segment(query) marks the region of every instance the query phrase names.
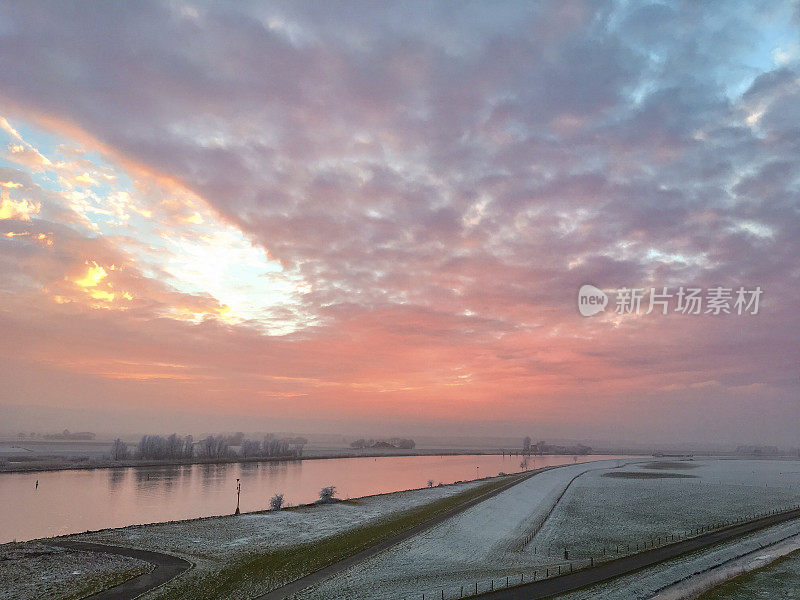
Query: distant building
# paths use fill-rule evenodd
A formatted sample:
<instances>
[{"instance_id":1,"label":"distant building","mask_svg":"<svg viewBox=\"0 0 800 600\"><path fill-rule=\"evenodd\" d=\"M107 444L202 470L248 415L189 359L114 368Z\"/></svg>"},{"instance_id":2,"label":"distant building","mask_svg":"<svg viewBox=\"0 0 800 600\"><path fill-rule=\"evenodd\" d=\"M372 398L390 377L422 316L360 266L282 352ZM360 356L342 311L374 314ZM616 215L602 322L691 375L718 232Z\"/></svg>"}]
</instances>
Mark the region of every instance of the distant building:
<instances>
[{"instance_id":1,"label":"distant building","mask_svg":"<svg viewBox=\"0 0 800 600\"><path fill-rule=\"evenodd\" d=\"M592 453L592 448L588 446L581 444L570 446L548 444L544 441L540 441L530 447L530 452L534 454L550 454L563 455L567 454L578 455L586 455Z\"/></svg>"}]
</instances>

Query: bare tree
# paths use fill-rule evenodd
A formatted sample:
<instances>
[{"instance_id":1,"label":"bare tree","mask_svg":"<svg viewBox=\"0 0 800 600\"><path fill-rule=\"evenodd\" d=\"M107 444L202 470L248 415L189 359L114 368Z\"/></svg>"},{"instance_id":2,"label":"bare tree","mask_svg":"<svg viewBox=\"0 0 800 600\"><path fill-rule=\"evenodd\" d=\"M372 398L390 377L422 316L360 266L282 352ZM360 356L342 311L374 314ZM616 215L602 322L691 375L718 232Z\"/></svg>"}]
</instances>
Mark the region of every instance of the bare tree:
<instances>
[{"instance_id":1,"label":"bare tree","mask_svg":"<svg viewBox=\"0 0 800 600\"><path fill-rule=\"evenodd\" d=\"M183 439L183 444L182 457L185 459L192 459L194 456L194 444L192 435L188 435Z\"/></svg>"},{"instance_id":2,"label":"bare tree","mask_svg":"<svg viewBox=\"0 0 800 600\"><path fill-rule=\"evenodd\" d=\"M240 453L241 457L246 458L257 457L262 456L262 446L260 442L252 440L242 440L240 447Z\"/></svg>"},{"instance_id":3,"label":"bare tree","mask_svg":"<svg viewBox=\"0 0 800 600\"><path fill-rule=\"evenodd\" d=\"M208 436L200 442L199 449L199 453L203 458L212 459L217 459L226 457L229 453L229 449L227 441L224 436Z\"/></svg>"},{"instance_id":4,"label":"bare tree","mask_svg":"<svg viewBox=\"0 0 800 600\"><path fill-rule=\"evenodd\" d=\"M113 443L111 452L111 456L112 460L117 461L124 460L130 457L130 453L127 444L123 443L119 437Z\"/></svg>"}]
</instances>

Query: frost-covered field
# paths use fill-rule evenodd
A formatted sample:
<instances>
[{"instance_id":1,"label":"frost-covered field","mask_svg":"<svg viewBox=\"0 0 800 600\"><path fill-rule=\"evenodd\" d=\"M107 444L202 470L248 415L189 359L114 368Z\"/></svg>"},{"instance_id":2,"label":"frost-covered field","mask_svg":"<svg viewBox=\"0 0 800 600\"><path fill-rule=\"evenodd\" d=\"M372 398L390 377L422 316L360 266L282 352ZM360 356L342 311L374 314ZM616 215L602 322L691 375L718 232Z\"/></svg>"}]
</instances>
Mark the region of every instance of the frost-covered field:
<instances>
[{"instance_id":1,"label":"frost-covered field","mask_svg":"<svg viewBox=\"0 0 800 600\"><path fill-rule=\"evenodd\" d=\"M248 513L237 516L224 516L105 530L90 534L78 535L75 539L102 542L171 553L195 562L207 559L227 559L239 551L253 552L318 540L383 517L389 514L418 506L471 489L483 482L468 482L459 484L372 496L330 504L311 505L275 512Z\"/></svg>"},{"instance_id":2,"label":"frost-covered field","mask_svg":"<svg viewBox=\"0 0 800 600\"><path fill-rule=\"evenodd\" d=\"M557 600L595 600L599 598L606 600L648 600L665 587L720 564L779 541L789 536L800 534L800 520L795 520L698 552L676 558L644 570L575 592L559 595ZM767 595L751 597L766 598L776 600L784 598L796 598L796 596L782 596L766 587Z\"/></svg>"},{"instance_id":3,"label":"frost-covered field","mask_svg":"<svg viewBox=\"0 0 800 600\"><path fill-rule=\"evenodd\" d=\"M544 472L500 495L376 557L296 596L304 600L315 598L374 598L399 599L416 596L455 598L474 591L477 580L480 592L489 589L491 578L496 586L504 586L506 576L517 582L523 573L528 579L567 568L570 561L587 562L591 555L596 560L635 551L637 546L666 543L666 537L684 535L697 528L797 504L800 497L800 461L703 459L694 461L645 460L614 469L618 461L570 466ZM551 514L552 503L564 492ZM569 561L563 559L565 547L569 552Z\"/></svg>"},{"instance_id":4,"label":"frost-covered field","mask_svg":"<svg viewBox=\"0 0 800 600\"><path fill-rule=\"evenodd\" d=\"M71 550L35 542L0 545L0 600L69 600L81 598L148 571L152 568L151 564L136 559L112 555Z\"/></svg>"},{"instance_id":5,"label":"frost-covered field","mask_svg":"<svg viewBox=\"0 0 800 600\"><path fill-rule=\"evenodd\" d=\"M718 600L732 590L740 587L744 581L749 581L750 573L767 567L780 559L800 550L800 535L795 535L775 544L760 548L737 559L727 562L666 587L649 600L683 600L701 597L701 600ZM795 584L800 590L800 581Z\"/></svg>"},{"instance_id":6,"label":"frost-covered field","mask_svg":"<svg viewBox=\"0 0 800 600\"><path fill-rule=\"evenodd\" d=\"M143 597L156 598L170 594L173 587L183 585L188 581L199 582L210 573L215 573L225 564L235 563L238 559L258 553L324 539L342 532L380 520L388 516L464 492L486 483L485 480L371 496L332 504L310 505L277 512L254 513L121 528L74 536L73 539L106 543L166 552L182 557L192 562L197 566L165 586ZM253 594L266 591L256 583L241 582Z\"/></svg>"},{"instance_id":7,"label":"frost-covered field","mask_svg":"<svg viewBox=\"0 0 800 600\"><path fill-rule=\"evenodd\" d=\"M561 467L545 471L413 538L315 587L301 593L297 598L402 598L427 592L439 594L441 589L446 589L445 596L456 597L460 594L460 586L481 579L515 573L530 563L518 549L539 526L567 487L578 476L599 469L608 469L617 465L619 461L601 461Z\"/></svg>"},{"instance_id":8,"label":"frost-covered field","mask_svg":"<svg viewBox=\"0 0 800 600\"><path fill-rule=\"evenodd\" d=\"M622 545L640 543L668 535L675 535L725 519L729 520L797 504L800 500L800 461L760 460L698 460L694 461L654 461L640 465L630 465L613 474L626 473L635 478L608 477L603 472L591 472L575 481L556 510L527 550L567 547L575 558L601 554L604 547L609 554ZM636 477L638 473L681 475L692 476L687 478L647 479Z\"/></svg>"},{"instance_id":9,"label":"frost-covered field","mask_svg":"<svg viewBox=\"0 0 800 600\"><path fill-rule=\"evenodd\" d=\"M800 551L796 551L791 555L768 566L729 583L702 596L699 600L787 600L800 598Z\"/></svg>"}]
</instances>

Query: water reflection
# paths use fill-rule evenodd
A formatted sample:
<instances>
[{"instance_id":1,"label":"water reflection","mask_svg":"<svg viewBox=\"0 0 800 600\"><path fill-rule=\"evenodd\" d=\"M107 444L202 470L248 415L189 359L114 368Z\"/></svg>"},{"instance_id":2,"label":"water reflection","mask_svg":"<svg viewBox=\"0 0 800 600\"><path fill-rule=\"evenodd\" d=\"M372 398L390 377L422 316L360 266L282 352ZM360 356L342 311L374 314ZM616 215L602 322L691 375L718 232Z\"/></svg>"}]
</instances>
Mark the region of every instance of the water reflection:
<instances>
[{"instance_id":1,"label":"water reflection","mask_svg":"<svg viewBox=\"0 0 800 600\"><path fill-rule=\"evenodd\" d=\"M236 505L236 478L241 480L241 508L243 512L266 509L270 496L283 492L286 505L315 501L322 486L335 485L338 497L347 498L427 486L428 480L446 483L520 471L520 456L434 456L299 460L233 464L210 464L23 473L0 474L0 543L103 528L232 513ZM573 463L573 456L546 456L531 458L529 468ZM593 456L578 460L597 460L605 457Z\"/></svg>"},{"instance_id":2,"label":"water reflection","mask_svg":"<svg viewBox=\"0 0 800 600\"><path fill-rule=\"evenodd\" d=\"M128 473L128 469L108 469L108 486L111 491L115 491L121 487Z\"/></svg>"}]
</instances>

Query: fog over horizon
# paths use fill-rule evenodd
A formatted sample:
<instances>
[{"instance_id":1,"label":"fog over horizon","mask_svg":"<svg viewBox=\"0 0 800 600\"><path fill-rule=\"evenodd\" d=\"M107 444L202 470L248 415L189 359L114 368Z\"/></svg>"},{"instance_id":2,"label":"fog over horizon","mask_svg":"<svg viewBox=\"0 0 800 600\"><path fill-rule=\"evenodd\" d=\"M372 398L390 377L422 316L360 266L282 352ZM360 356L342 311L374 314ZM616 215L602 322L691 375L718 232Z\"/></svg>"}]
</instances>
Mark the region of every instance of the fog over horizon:
<instances>
[{"instance_id":1,"label":"fog over horizon","mask_svg":"<svg viewBox=\"0 0 800 600\"><path fill-rule=\"evenodd\" d=\"M38 406L0 407L0 437L15 438L19 433L54 434L67 429L72 432L89 431L106 441L120 436L131 440L142 434L158 434L201 435L242 432L255 438L268 433L312 436L317 439L348 443L357 438L416 437L421 447L517 447L525 436L551 443L581 443L598 448L717 450L730 450L741 445L763 446L772 445L787 451L799 447L793 428L780 437L773 428L751 428L747 431L731 432L712 423L702 422L680 429L666 425L661 429L644 432L616 425L606 427L578 426L571 424L516 421L458 422L426 422L311 419L257 419L235 415L221 415L212 417L179 413L155 416L126 411L120 414L57 409Z\"/></svg>"},{"instance_id":2,"label":"fog over horizon","mask_svg":"<svg viewBox=\"0 0 800 600\"><path fill-rule=\"evenodd\" d=\"M668 444L800 446L800 317L800 8L792 2L712 3L353 3L350 11L315 2L142 2L132 3L0 3L0 432L82 430L109 432L290 431L350 435L498 436ZM577 292L588 283L609 297L604 311L582 317ZM692 315L677 309L687 288L702 290L703 308ZM642 289L641 312L619 304L625 289ZM737 304L737 290L759 291L758 306ZM651 292L668 292L669 306L653 308ZM722 310L714 310L714 288L730 294Z\"/></svg>"}]
</instances>

